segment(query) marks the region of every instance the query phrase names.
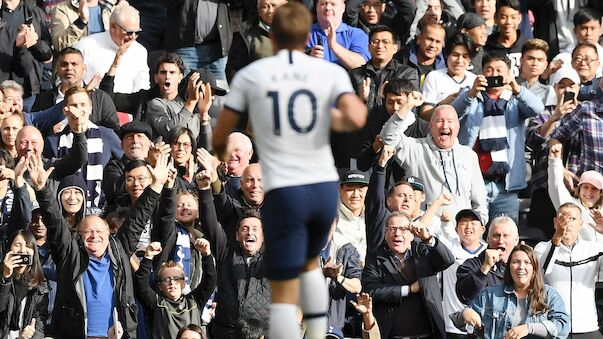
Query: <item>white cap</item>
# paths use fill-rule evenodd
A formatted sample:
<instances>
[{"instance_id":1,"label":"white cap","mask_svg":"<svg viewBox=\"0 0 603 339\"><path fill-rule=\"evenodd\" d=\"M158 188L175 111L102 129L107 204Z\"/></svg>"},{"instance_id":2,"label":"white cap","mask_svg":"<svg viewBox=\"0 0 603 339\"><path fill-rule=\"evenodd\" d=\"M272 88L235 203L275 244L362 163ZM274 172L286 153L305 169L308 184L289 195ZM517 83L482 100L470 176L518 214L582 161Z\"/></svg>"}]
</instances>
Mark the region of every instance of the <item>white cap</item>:
<instances>
[{"instance_id":1,"label":"white cap","mask_svg":"<svg viewBox=\"0 0 603 339\"><path fill-rule=\"evenodd\" d=\"M550 86L554 86L558 83L563 79L566 78L574 82L574 84L579 84L581 83L580 78L577 72L572 67L568 66L563 66L550 76L549 80Z\"/></svg>"}]
</instances>

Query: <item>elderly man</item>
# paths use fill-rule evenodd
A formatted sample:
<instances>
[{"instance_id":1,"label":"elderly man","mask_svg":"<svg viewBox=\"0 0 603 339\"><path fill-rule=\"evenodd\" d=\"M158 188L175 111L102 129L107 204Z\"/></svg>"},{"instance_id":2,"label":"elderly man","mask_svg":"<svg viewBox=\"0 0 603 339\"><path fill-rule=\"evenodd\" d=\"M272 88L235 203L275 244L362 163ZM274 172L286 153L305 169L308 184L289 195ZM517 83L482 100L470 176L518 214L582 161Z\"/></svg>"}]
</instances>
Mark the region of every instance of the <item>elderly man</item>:
<instances>
[{"instance_id":1,"label":"elderly man","mask_svg":"<svg viewBox=\"0 0 603 339\"><path fill-rule=\"evenodd\" d=\"M430 135L424 138L416 139L404 135L404 131L413 123L416 118L414 114L406 114L414 108L420 106L423 102L422 94L418 92L412 92L407 97L407 101L400 111L405 113L393 114L381 132L384 143L395 147L397 151L396 158L407 175L419 177L426 183L425 187L426 201L432 201L445 191L453 194L453 202L448 210L453 216L461 209L471 208L477 212L485 222L488 217L485 198L486 192L477 157L472 149L459 143L457 139L460 126L457 113L453 107L448 105L443 105L436 107L430 121Z\"/></svg>"},{"instance_id":2,"label":"elderly man","mask_svg":"<svg viewBox=\"0 0 603 339\"><path fill-rule=\"evenodd\" d=\"M479 294L486 287L502 284L509 256L512 250L519 242L518 227L511 218L504 216L496 218L492 221L488 230L487 243L489 247L478 256L467 260L457 268L456 293L460 302L464 304L469 304L473 298Z\"/></svg>"},{"instance_id":3,"label":"elderly man","mask_svg":"<svg viewBox=\"0 0 603 339\"><path fill-rule=\"evenodd\" d=\"M310 55L332 62L336 63L349 70L359 67L366 63L370 56L368 49L368 37L361 29L350 26L342 22L342 18L345 7L344 0L319 0L317 4L317 22L312 25L307 46L310 50Z\"/></svg>"},{"instance_id":4,"label":"elderly man","mask_svg":"<svg viewBox=\"0 0 603 339\"><path fill-rule=\"evenodd\" d=\"M240 179L244 170L250 163L253 153L253 145L250 138L246 135L240 132L234 132L229 135L227 139L225 156L226 168L226 180L225 189L226 193L234 197L236 196L236 192L241 188L240 183L241 183Z\"/></svg>"},{"instance_id":5,"label":"elderly man","mask_svg":"<svg viewBox=\"0 0 603 339\"><path fill-rule=\"evenodd\" d=\"M115 74L113 91L117 93L132 93L149 89L149 69L147 65L147 50L135 40L140 32L140 20L138 11L126 3L116 6L110 18L110 26L108 31L86 37L76 43L74 47L82 52L86 67L86 71L83 79L85 83L89 83L97 73L102 78L113 66L114 59L120 59Z\"/></svg>"},{"instance_id":6,"label":"elderly man","mask_svg":"<svg viewBox=\"0 0 603 339\"><path fill-rule=\"evenodd\" d=\"M87 185L87 199L88 207L100 212L105 205L104 193L101 188L104 167L112 157L119 158L123 155L117 135L110 129L92 123L89 118L92 110L92 104L90 95L86 89L77 86L69 89L65 94L65 112L68 126L61 133L48 137L45 145L44 154L48 157L61 157L66 155L72 147L74 131L83 128L86 134L88 159L86 166L82 166L81 173Z\"/></svg>"},{"instance_id":7,"label":"elderly man","mask_svg":"<svg viewBox=\"0 0 603 339\"><path fill-rule=\"evenodd\" d=\"M600 86L601 78L597 75L598 71L601 67L601 63L596 45L589 42L586 42L577 44L572 53L571 66L577 71L580 77L580 90L578 94L578 100L581 101L593 100L596 95L598 87Z\"/></svg>"},{"instance_id":8,"label":"elderly man","mask_svg":"<svg viewBox=\"0 0 603 339\"><path fill-rule=\"evenodd\" d=\"M68 89L76 86L85 87L83 78L86 68L82 54L79 50L71 47L67 47L58 53L56 70L60 83L57 87L51 90L41 92L36 97L31 110L36 111L44 110L64 100L65 93ZM104 91L96 90L90 93L92 101L92 113L89 120L96 124L115 130L116 132L119 128L119 122L116 111L115 105L109 96Z\"/></svg>"},{"instance_id":9,"label":"elderly man","mask_svg":"<svg viewBox=\"0 0 603 339\"><path fill-rule=\"evenodd\" d=\"M374 313L378 323L382 338L408 337L417 338L446 338L442 307L442 300L436 274L444 270L454 262L454 256L436 237L432 236L425 226L429 224L433 213L427 213L420 223L411 224L408 216L402 212L393 212L384 223L385 229L367 230L367 237L375 238L385 234L375 253L369 253L362 277L363 290L371 294L374 301Z\"/></svg>"},{"instance_id":10,"label":"elderly man","mask_svg":"<svg viewBox=\"0 0 603 339\"><path fill-rule=\"evenodd\" d=\"M68 339L98 337L108 337L109 327L119 321L124 327L124 338L136 338L137 310L133 289L133 281L129 262L144 226L140 221L146 218L158 203L161 191L168 178L167 157L163 157L154 168L150 169L152 181L132 208L128 217L116 235L110 235L108 224L98 216L87 216L80 223L77 236L72 237L67 224L61 213L52 190L45 185L48 173L37 158L29 157L34 160L27 165L43 214L43 219L48 228L49 239L54 261L57 265L57 294L50 332L52 336ZM118 319L112 317L117 313Z\"/></svg>"}]
</instances>

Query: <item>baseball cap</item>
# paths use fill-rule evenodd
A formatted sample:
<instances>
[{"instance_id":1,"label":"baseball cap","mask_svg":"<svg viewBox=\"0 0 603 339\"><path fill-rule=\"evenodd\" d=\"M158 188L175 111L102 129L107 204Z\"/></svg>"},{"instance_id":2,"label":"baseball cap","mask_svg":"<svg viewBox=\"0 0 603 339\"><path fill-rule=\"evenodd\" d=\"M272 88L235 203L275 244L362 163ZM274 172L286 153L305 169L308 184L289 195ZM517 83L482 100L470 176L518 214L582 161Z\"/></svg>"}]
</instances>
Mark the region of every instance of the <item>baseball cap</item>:
<instances>
[{"instance_id":1,"label":"baseball cap","mask_svg":"<svg viewBox=\"0 0 603 339\"><path fill-rule=\"evenodd\" d=\"M483 225L483 222L480 216L476 212L471 209L463 209L456 214L455 219L456 223L457 223L463 218L468 217L475 218L473 219L480 221Z\"/></svg>"},{"instance_id":2,"label":"baseball cap","mask_svg":"<svg viewBox=\"0 0 603 339\"><path fill-rule=\"evenodd\" d=\"M578 186L585 183L588 183L592 185L596 188L600 190L602 189L603 185L603 175L596 171L590 170L582 173L582 174L579 181Z\"/></svg>"},{"instance_id":3,"label":"baseball cap","mask_svg":"<svg viewBox=\"0 0 603 339\"><path fill-rule=\"evenodd\" d=\"M418 190L424 192L425 192L425 186L421 180L418 177L414 176L409 176L405 178L405 181L408 182L413 189L414 190Z\"/></svg>"},{"instance_id":4,"label":"baseball cap","mask_svg":"<svg viewBox=\"0 0 603 339\"><path fill-rule=\"evenodd\" d=\"M554 73L550 76L549 83L550 81L551 86L555 86L558 83L563 79L566 78L570 80L575 84L579 84L581 83L580 78L577 72L572 67L568 66L564 66L559 69Z\"/></svg>"},{"instance_id":5,"label":"baseball cap","mask_svg":"<svg viewBox=\"0 0 603 339\"><path fill-rule=\"evenodd\" d=\"M214 95L222 96L226 95L227 91L226 90L222 88L217 86L216 80L212 73L207 70L203 68L193 71L198 73L200 77L198 79L204 83L209 83L211 87L212 91Z\"/></svg>"},{"instance_id":6,"label":"baseball cap","mask_svg":"<svg viewBox=\"0 0 603 339\"><path fill-rule=\"evenodd\" d=\"M119 130L119 136L123 141L124 136L129 133L144 133L150 140L152 137L152 130L150 125L144 122L138 121L131 121L121 126Z\"/></svg>"},{"instance_id":7,"label":"baseball cap","mask_svg":"<svg viewBox=\"0 0 603 339\"><path fill-rule=\"evenodd\" d=\"M369 183L369 178L364 172L357 170L351 170L347 172L346 172L342 178L340 182L340 185L349 184L357 184L368 185Z\"/></svg>"},{"instance_id":8,"label":"baseball cap","mask_svg":"<svg viewBox=\"0 0 603 339\"><path fill-rule=\"evenodd\" d=\"M344 339L344 336L342 330L333 326L329 326L329 328L325 337L325 338L329 338Z\"/></svg>"},{"instance_id":9,"label":"baseball cap","mask_svg":"<svg viewBox=\"0 0 603 339\"><path fill-rule=\"evenodd\" d=\"M459 31L464 28L465 29L471 29L485 24L485 20L479 15L475 13L470 12L462 14L458 19L457 22L457 27Z\"/></svg>"}]
</instances>

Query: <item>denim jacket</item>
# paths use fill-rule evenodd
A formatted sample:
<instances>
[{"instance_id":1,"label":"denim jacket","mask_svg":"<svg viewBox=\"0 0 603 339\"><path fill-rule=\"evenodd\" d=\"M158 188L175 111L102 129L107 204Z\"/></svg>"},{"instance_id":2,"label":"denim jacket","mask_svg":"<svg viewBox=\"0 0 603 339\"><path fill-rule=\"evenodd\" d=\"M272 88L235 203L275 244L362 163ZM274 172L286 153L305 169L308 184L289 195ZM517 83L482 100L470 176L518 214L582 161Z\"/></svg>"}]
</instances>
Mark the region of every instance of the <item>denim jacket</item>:
<instances>
[{"instance_id":1,"label":"denim jacket","mask_svg":"<svg viewBox=\"0 0 603 339\"><path fill-rule=\"evenodd\" d=\"M507 191L515 191L523 189L527 186L526 178L525 143L526 128L525 119L531 118L536 116L544 110L544 106L539 98L527 89L522 86L519 94L511 97L506 107L505 114L505 120L507 129L508 155L510 170L506 177L506 183L505 187ZM469 88L461 91L457 97L451 104L456 110L459 116L460 126L458 137L460 143L473 148L474 145L478 138L484 114L484 106L481 94L474 98L468 97Z\"/></svg>"},{"instance_id":2,"label":"denim jacket","mask_svg":"<svg viewBox=\"0 0 603 339\"><path fill-rule=\"evenodd\" d=\"M480 315L483 327L484 338L491 339L502 338L512 327L512 322L514 315L517 310L517 297L512 286L508 285L497 285L485 289L473 300L469 307L473 309ZM538 314L532 314L530 310L527 316L520 324L539 323L544 323L553 338L566 338L569 332L569 316L566 311L564 303L560 295L551 287L545 284L544 289L548 311ZM529 335L525 338L535 337Z\"/></svg>"}]
</instances>

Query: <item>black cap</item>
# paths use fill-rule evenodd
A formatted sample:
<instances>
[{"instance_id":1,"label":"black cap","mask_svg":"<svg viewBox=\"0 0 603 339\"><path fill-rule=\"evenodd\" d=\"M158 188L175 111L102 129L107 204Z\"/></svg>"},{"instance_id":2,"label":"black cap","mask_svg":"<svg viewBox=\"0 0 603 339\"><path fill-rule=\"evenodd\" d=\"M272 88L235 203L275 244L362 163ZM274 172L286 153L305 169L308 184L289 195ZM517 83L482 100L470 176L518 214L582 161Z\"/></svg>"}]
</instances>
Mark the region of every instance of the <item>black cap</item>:
<instances>
[{"instance_id":1,"label":"black cap","mask_svg":"<svg viewBox=\"0 0 603 339\"><path fill-rule=\"evenodd\" d=\"M471 29L485 24L485 20L479 15L475 13L469 12L463 14L458 18L457 23L457 28L459 31L464 28L465 29Z\"/></svg>"},{"instance_id":2,"label":"black cap","mask_svg":"<svg viewBox=\"0 0 603 339\"><path fill-rule=\"evenodd\" d=\"M421 180L418 177L414 176L409 176L405 178L405 181L408 182L413 189L414 190L418 190L424 192L425 192L425 186Z\"/></svg>"},{"instance_id":3,"label":"black cap","mask_svg":"<svg viewBox=\"0 0 603 339\"><path fill-rule=\"evenodd\" d=\"M150 140L152 137L152 130L150 125L144 122L138 121L131 121L121 126L119 130L119 136L123 141L124 136L129 133L144 133Z\"/></svg>"},{"instance_id":4,"label":"black cap","mask_svg":"<svg viewBox=\"0 0 603 339\"><path fill-rule=\"evenodd\" d=\"M347 172L346 172L342 178L340 182L341 185L348 184L355 184L368 185L369 183L369 178L364 172L357 170L351 170Z\"/></svg>"},{"instance_id":5,"label":"black cap","mask_svg":"<svg viewBox=\"0 0 603 339\"><path fill-rule=\"evenodd\" d=\"M456 214L455 219L456 223L458 223L460 219L467 217L471 217L475 220L477 220L481 222L483 225L483 222L479 214L478 214L474 211L471 209L463 209Z\"/></svg>"},{"instance_id":6,"label":"black cap","mask_svg":"<svg viewBox=\"0 0 603 339\"><path fill-rule=\"evenodd\" d=\"M222 88L217 86L217 83L215 78L211 72L203 68L193 71L199 74L199 80L203 82L204 83L209 83L211 87L213 95L223 96L227 94L226 90Z\"/></svg>"}]
</instances>

